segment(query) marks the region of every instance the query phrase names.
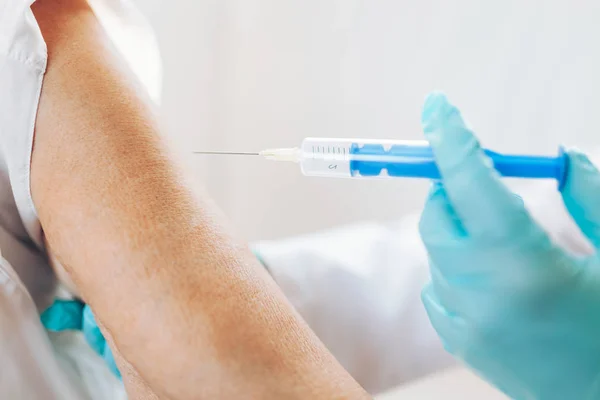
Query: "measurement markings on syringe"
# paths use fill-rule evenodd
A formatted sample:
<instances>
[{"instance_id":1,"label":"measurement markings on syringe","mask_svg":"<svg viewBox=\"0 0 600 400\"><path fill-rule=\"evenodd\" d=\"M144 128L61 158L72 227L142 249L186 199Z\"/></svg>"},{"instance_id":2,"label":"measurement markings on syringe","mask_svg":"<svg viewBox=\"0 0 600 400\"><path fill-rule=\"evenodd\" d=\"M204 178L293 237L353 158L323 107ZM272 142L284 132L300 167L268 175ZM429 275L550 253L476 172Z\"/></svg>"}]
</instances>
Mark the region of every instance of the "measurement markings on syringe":
<instances>
[{"instance_id":1,"label":"measurement markings on syringe","mask_svg":"<svg viewBox=\"0 0 600 400\"><path fill-rule=\"evenodd\" d=\"M342 146L333 146L335 147L327 146L328 147L322 146L312 146L312 151L309 157L315 159L319 159L326 160L331 158L336 160L345 161L346 159L346 148Z\"/></svg>"}]
</instances>

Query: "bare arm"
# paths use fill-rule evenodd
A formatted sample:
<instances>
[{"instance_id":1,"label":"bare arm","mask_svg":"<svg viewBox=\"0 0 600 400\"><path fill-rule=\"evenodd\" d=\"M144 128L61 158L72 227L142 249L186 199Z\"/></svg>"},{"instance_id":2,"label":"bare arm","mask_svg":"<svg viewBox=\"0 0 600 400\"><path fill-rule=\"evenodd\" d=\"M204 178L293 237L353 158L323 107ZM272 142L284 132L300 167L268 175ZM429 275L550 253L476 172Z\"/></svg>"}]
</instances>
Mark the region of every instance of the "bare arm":
<instances>
[{"instance_id":1,"label":"bare arm","mask_svg":"<svg viewBox=\"0 0 600 400\"><path fill-rule=\"evenodd\" d=\"M85 299L93 308L119 352L159 396L175 399L200 398L365 398L366 394L339 365L291 308L276 286L242 244L229 235L213 205L191 191L163 143L151 109L107 41L93 14L83 0L38 0L33 8L48 45L49 63L38 114L31 175L32 193L50 249L67 270Z\"/></svg>"}]
</instances>

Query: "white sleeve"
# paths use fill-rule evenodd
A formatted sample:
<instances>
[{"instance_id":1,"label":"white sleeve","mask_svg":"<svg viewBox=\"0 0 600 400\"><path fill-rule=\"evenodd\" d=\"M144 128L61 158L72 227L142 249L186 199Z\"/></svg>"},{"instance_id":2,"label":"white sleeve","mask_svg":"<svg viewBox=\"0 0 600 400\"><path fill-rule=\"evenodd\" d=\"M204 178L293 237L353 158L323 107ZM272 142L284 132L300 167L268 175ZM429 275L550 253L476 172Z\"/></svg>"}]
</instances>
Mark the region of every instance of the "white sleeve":
<instances>
[{"instance_id":1,"label":"white sleeve","mask_svg":"<svg viewBox=\"0 0 600 400\"><path fill-rule=\"evenodd\" d=\"M42 245L41 230L31 196L29 184L31 155L35 121L47 56L45 43L30 8L31 0L5 0L0 11L0 162L1 172L9 177L14 201L5 195L11 191L3 187L2 206L8 201L11 208L16 204L21 221L29 236L38 246ZM11 226L10 231L17 229Z\"/></svg>"}]
</instances>

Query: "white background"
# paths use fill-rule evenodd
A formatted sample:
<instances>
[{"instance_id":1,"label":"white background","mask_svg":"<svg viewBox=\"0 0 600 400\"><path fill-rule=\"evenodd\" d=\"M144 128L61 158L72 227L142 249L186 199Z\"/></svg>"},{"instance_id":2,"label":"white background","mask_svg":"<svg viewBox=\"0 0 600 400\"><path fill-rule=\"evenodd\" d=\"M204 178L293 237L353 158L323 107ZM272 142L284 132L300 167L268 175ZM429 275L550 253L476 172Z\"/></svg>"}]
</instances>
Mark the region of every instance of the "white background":
<instances>
[{"instance_id":1,"label":"white background","mask_svg":"<svg viewBox=\"0 0 600 400\"><path fill-rule=\"evenodd\" d=\"M420 139L420 108L425 95L434 88L443 90L459 105L486 145L499 151L555 153L560 142L587 148L597 142L600 129L600 22L600 2L593 0L513 0L497 1L461 0L455 1L343 0L137 0L156 30L164 61L164 94L162 110L169 133L183 151L200 150L253 151L268 147L296 146L304 136L358 137ZM204 184L239 231L249 239L273 238L320 229L347 222L368 219L389 219L420 208L428 183L405 180L373 182L303 178L295 165L276 164L252 158L196 158L190 160L197 181Z\"/></svg>"}]
</instances>

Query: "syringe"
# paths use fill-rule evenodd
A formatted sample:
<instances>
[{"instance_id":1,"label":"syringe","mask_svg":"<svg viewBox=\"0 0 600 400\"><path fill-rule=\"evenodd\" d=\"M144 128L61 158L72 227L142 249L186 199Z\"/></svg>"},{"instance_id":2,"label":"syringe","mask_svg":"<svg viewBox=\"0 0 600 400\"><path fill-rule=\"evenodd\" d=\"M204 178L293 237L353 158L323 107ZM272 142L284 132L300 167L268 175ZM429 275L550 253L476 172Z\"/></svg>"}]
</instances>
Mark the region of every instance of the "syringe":
<instances>
[{"instance_id":1,"label":"syringe","mask_svg":"<svg viewBox=\"0 0 600 400\"><path fill-rule=\"evenodd\" d=\"M236 153L248 155L259 155L271 160L297 162L305 176L346 177L353 178L390 178L405 177L439 179L440 175L434 159L433 151L426 141L414 141L357 139L305 138L299 148L285 148L265 150L257 153ZM484 151L491 159L495 168L501 176L519 178L542 179L556 179L561 187L566 176L567 158L562 148L556 157L521 155L505 155L488 150ZM202 154L235 154L227 153L196 152Z\"/></svg>"}]
</instances>

